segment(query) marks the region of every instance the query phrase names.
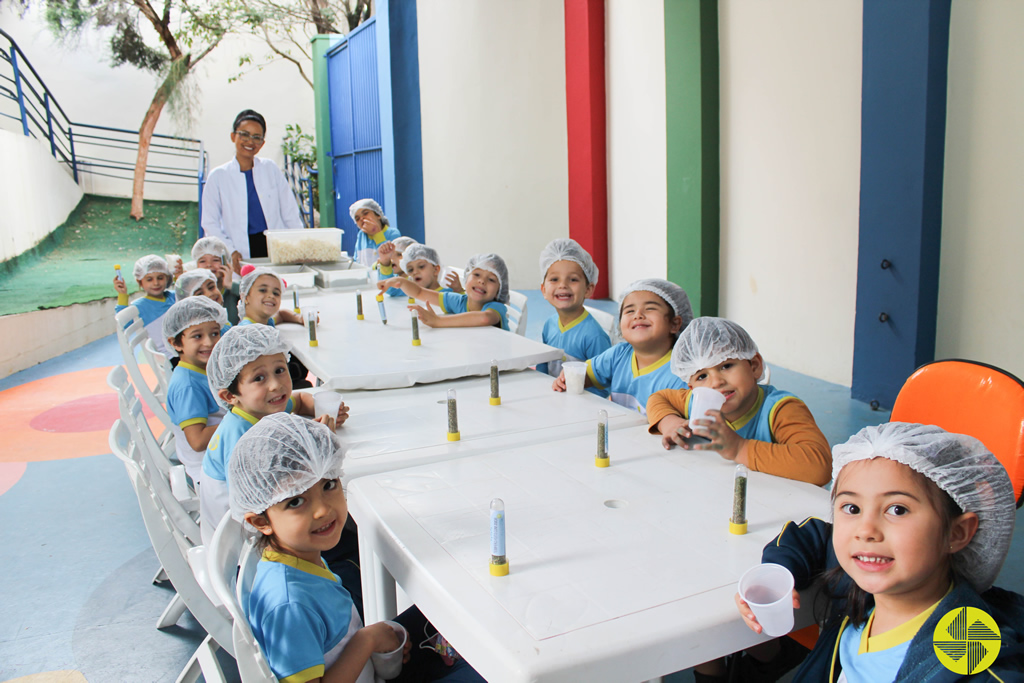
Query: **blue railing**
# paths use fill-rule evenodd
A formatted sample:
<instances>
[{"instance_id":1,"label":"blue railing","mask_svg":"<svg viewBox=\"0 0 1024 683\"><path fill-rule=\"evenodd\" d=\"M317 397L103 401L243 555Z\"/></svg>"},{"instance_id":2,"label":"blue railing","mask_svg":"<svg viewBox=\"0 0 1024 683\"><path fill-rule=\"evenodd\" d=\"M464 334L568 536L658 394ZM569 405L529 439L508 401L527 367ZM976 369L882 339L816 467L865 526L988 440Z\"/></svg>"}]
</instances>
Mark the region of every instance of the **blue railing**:
<instances>
[{"instance_id":1,"label":"blue railing","mask_svg":"<svg viewBox=\"0 0 1024 683\"><path fill-rule=\"evenodd\" d=\"M284 171L293 194L298 202L305 226L309 228L315 227L314 216L314 188L316 187L318 171L285 154L284 159Z\"/></svg>"}]
</instances>

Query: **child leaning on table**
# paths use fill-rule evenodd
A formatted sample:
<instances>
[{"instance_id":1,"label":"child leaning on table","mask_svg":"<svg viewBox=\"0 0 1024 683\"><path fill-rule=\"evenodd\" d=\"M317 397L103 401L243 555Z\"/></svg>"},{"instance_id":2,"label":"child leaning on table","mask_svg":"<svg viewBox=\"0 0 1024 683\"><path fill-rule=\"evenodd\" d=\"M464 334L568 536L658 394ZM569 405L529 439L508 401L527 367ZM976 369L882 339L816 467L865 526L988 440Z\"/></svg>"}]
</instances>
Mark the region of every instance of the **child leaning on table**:
<instances>
[{"instance_id":1,"label":"child leaning on table","mask_svg":"<svg viewBox=\"0 0 1024 683\"><path fill-rule=\"evenodd\" d=\"M397 228L391 227L379 204L373 199L366 198L354 202L349 209L350 216L359 229L354 248L353 259L368 268L391 267L391 254L395 249L394 240L402 235Z\"/></svg>"},{"instance_id":2,"label":"child leaning on table","mask_svg":"<svg viewBox=\"0 0 1024 683\"><path fill-rule=\"evenodd\" d=\"M395 239L393 242L395 249L391 252L389 265L376 264L375 269L377 270L379 279L384 279L392 277L408 277L402 266L402 261L403 255L406 249L418 243L411 237L402 236ZM400 288L392 287L387 290L387 295L393 297L406 296Z\"/></svg>"},{"instance_id":3,"label":"child leaning on table","mask_svg":"<svg viewBox=\"0 0 1024 683\"><path fill-rule=\"evenodd\" d=\"M144 295L130 302L125 280L116 276L113 280L114 287L118 294L118 300L115 306L115 314L125 309L130 305L135 306L148 334L157 350L170 356L162 334L162 318L176 300L175 292L169 290L173 278L165 260L157 255L150 254L142 257L135 262L133 269L133 275Z\"/></svg>"},{"instance_id":4,"label":"child leaning on table","mask_svg":"<svg viewBox=\"0 0 1024 683\"><path fill-rule=\"evenodd\" d=\"M308 393L292 393L292 383L288 368L288 348L275 329L265 325L238 325L229 330L211 352L206 368L209 385L219 406L228 411L212 436L203 459L200 492L201 528L204 544L209 542L218 523L228 509L227 466L232 456L232 451L239 438L262 418L280 412L294 413L312 418L315 414L313 396ZM348 407L342 403L336 416L323 415L317 420L332 429L344 423L348 416Z\"/></svg>"},{"instance_id":5,"label":"child leaning on table","mask_svg":"<svg viewBox=\"0 0 1024 683\"><path fill-rule=\"evenodd\" d=\"M631 283L620 296L619 329L624 341L588 360L585 385L609 390L611 400L626 407L645 413L648 396L662 389L682 389L687 385L668 370L673 346L681 330L685 329L693 318L691 305L685 291L676 284L661 279L647 279ZM564 369L551 386L556 391L566 391Z\"/></svg>"},{"instance_id":6,"label":"child leaning on table","mask_svg":"<svg viewBox=\"0 0 1024 683\"><path fill-rule=\"evenodd\" d=\"M436 250L423 244L414 244L406 249L402 257L402 267L409 279L425 289L434 291L464 293L461 286L457 273L451 271L442 279L443 266Z\"/></svg>"},{"instance_id":7,"label":"child leaning on table","mask_svg":"<svg viewBox=\"0 0 1024 683\"><path fill-rule=\"evenodd\" d=\"M598 280L599 270L590 255L574 239L561 238L551 241L540 254L541 290L544 297L556 310L556 314L546 320L542 332L542 342L565 351L563 359L537 365L537 370L555 377L560 376L562 363L568 361L584 361L597 356L612 347L609 335L595 319L584 308L585 299L592 296ZM607 393L592 386L591 391L607 397Z\"/></svg>"},{"instance_id":8,"label":"child leaning on table","mask_svg":"<svg viewBox=\"0 0 1024 683\"><path fill-rule=\"evenodd\" d=\"M375 678L371 654L396 651L401 643L394 629L385 621L364 627L343 581L328 569L321 555L338 544L349 511L342 485L342 449L328 428L287 414L275 414L264 419L240 439L228 468L231 516L257 531L262 554L245 609L251 629L274 674L281 680L296 683L325 680L347 682L372 683ZM402 670L396 681L480 681L484 680L461 658L448 666L435 651L419 647L433 629L414 606L395 619L406 630Z\"/></svg>"},{"instance_id":9,"label":"child leaning on table","mask_svg":"<svg viewBox=\"0 0 1024 683\"><path fill-rule=\"evenodd\" d=\"M833 450L832 524L812 518L798 525L788 521L779 536L765 547L761 561L779 564L793 572L796 589L805 589L817 580L829 604L820 636L793 681L891 681L907 683L971 680L1024 681L1024 596L993 586L1011 544L1016 509L1013 488L1004 468L979 440L928 425L889 423L865 428ZM944 666L936 652L945 633L953 642L952 617L965 606L986 612L1000 630L995 642L966 643L999 652L994 661L977 663L975 675L959 675ZM762 631L748 604L736 597L737 606L747 625L756 632ZM972 640L988 629L973 613L967 618ZM947 664L968 663L962 652L946 659Z\"/></svg>"},{"instance_id":10,"label":"child leaning on table","mask_svg":"<svg viewBox=\"0 0 1024 683\"><path fill-rule=\"evenodd\" d=\"M418 311L420 321L431 327L462 327L495 326L508 331L507 308L509 297L508 271L503 259L496 254L479 254L470 258L465 271L465 293L441 292L424 288L412 281L402 278L394 278L378 282L378 288L382 291L390 287L399 287L409 296L426 303L426 308L419 306L410 306L411 310ZM432 309L431 304L438 306L445 315L439 315Z\"/></svg>"},{"instance_id":11,"label":"child leaning on table","mask_svg":"<svg viewBox=\"0 0 1024 683\"><path fill-rule=\"evenodd\" d=\"M688 421L692 393L689 389L660 391L649 398L647 412L651 434L663 434L662 442L667 450L678 444L685 449L717 451L723 458L743 464L752 470L819 485L829 483L831 458L827 441L806 405L794 395L767 385L757 385L764 369L764 362L754 342L744 329L734 322L722 318L702 317L693 320L677 341L672 356L671 371L693 388L708 387L724 393L726 400L720 411L711 411L714 421L702 420L691 428ZM691 446L685 443L694 430L712 442Z\"/></svg>"}]
</instances>

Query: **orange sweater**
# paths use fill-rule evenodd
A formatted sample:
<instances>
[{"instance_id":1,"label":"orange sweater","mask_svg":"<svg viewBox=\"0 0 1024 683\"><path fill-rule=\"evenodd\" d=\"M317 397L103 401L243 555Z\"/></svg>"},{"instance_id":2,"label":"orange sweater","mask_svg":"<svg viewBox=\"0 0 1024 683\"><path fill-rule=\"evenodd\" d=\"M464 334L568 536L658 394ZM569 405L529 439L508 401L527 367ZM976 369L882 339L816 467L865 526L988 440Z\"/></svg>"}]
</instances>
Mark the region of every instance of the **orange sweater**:
<instances>
[{"instance_id":1,"label":"orange sweater","mask_svg":"<svg viewBox=\"0 0 1024 683\"><path fill-rule=\"evenodd\" d=\"M751 440L747 440L748 468L752 470L819 485L830 482L832 461L830 447L824 435L817 426L811 413L803 401L790 399L779 405L772 425L773 443ZM665 417L671 415L682 417L689 397L690 390L665 389L652 394L647 405L647 414L650 434L660 434L658 423Z\"/></svg>"}]
</instances>

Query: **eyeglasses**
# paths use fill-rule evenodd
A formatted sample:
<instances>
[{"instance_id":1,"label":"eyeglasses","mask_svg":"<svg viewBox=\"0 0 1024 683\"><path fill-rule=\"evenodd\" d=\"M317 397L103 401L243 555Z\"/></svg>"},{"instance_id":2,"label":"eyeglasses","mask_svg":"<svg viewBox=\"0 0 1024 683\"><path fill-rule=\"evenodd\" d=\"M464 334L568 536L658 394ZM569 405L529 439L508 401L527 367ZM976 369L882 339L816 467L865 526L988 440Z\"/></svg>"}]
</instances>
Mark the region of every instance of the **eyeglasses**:
<instances>
[{"instance_id":1,"label":"eyeglasses","mask_svg":"<svg viewBox=\"0 0 1024 683\"><path fill-rule=\"evenodd\" d=\"M235 131L235 134L240 137L244 141L248 142L250 141L259 144L265 140L264 136L260 135L253 135L247 132L243 131Z\"/></svg>"}]
</instances>

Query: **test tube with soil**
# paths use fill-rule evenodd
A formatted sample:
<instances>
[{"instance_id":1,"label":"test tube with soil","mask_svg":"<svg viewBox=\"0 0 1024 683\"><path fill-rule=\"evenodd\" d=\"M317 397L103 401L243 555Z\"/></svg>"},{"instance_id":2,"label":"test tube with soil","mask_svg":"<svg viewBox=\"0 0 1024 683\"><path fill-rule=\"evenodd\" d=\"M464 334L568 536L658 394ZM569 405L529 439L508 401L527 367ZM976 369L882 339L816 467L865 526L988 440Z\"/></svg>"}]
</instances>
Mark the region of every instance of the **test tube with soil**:
<instances>
[{"instance_id":1,"label":"test tube with soil","mask_svg":"<svg viewBox=\"0 0 1024 683\"><path fill-rule=\"evenodd\" d=\"M490 367L490 396L489 401L490 405L501 405L501 400L499 390L499 372L497 360L492 360Z\"/></svg>"},{"instance_id":2,"label":"test tube with soil","mask_svg":"<svg viewBox=\"0 0 1024 683\"><path fill-rule=\"evenodd\" d=\"M356 298L357 320L364 320L363 307L362 295L361 290L356 290Z\"/></svg>"},{"instance_id":3,"label":"test tube with soil","mask_svg":"<svg viewBox=\"0 0 1024 683\"><path fill-rule=\"evenodd\" d=\"M599 411L597 427L597 453L595 459L595 465L598 467L608 467L610 464L610 456L608 448L608 413L604 410Z\"/></svg>"},{"instance_id":4,"label":"test tube with soil","mask_svg":"<svg viewBox=\"0 0 1024 683\"><path fill-rule=\"evenodd\" d=\"M502 499L496 498L491 501L490 508L490 535L491 557L489 565L489 571L492 576L504 576L508 574L509 568L506 554L505 531L505 507Z\"/></svg>"},{"instance_id":5,"label":"test tube with soil","mask_svg":"<svg viewBox=\"0 0 1024 683\"><path fill-rule=\"evenodd\" d=\"M730 533L738 535L746 534L747 528L746 506L747 496L748 468L741 464L736 465L734 477L734 489L733 510L729 525Z\"/></svg>"},{"instance_id":6,"label":"test tube with soil","mask_svg":"<svg viewBox=\"0 0 1024 683\"><path fill-rule=\"evenodd\" d=\"M449 389L447 393L447 439L450 441L456 441L460 440L460 436L458 424L456 393L456 389Z\"/></svg>"}]
</instances>

